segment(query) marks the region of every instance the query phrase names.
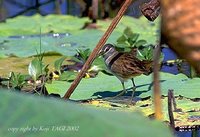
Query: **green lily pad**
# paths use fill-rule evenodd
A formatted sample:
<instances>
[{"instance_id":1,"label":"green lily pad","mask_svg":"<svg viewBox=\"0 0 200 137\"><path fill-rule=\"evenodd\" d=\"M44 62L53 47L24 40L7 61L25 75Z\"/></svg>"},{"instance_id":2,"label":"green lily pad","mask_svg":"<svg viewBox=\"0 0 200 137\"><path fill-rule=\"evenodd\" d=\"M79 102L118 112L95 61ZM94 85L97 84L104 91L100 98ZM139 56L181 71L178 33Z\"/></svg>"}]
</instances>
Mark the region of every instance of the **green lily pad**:
<instances>
[{"instance_id":1,"label":"green lily pad","mask_svg":"<svg viewBox=\"0 0 200 137\"><path fill-rule=\"evenodd\" d=\"M80 30L81 29L85 22L89 20L88 18L79 18L74 16L54 15L43 16L37 15L35 15L31 17L23 16L19 16L15 18L6 20L6 23L2 23L0 24L1 28L0 36L20 35L35 34L39 34L40 26L42 30L42 32L46 33L53 32L63 32L63 33L76 30Z\"/></svg>"},{"instance_id":2,"label":"green lily pad","mask_svg":"<svg viewBox=\"0 0 200 137\"><path fill-rule=\"evenodd\" d=\"M103 97L115 96L119 92L121 92L122 88L122 86L119 80L114 76L109 76L102 73L99 73L97 77L96 78L88 79L83 79L74 92L71 97L71 99L79 100L84 99L95 98L100 96ZM200 97L199 86L200 88L200 79L198 78L190 79L186 76L182 74L176 75L165 73L161 73L161 79L160 77L161 85L161 90L163 95L167 95L169 89L173 89L175 93L175 95L181 95L190 98L196 98ZM136 90L135 95L141 97L141 98L145 98L149 96L152 96L152 76L146 76L142 75L135 78L136 88ZM51 93L57 93L63 96L71 84L71 83L60 81L53 81L53 83L51 84L46 84L47 90ZM128 91L128 92L132 92L132 84L130 80L126 83L126 87Z\"/></svg>"},{"instance_id":3,"label":"green lily pad","mask_svg":"<svg viewBox=\"0 0 200 137\"><path fill-rule=\"evenodd\" d=\"M98 41L103 34L104 33L98 30L81 30L73 33L68 36L63 37L43 36L41 39L42 43L41 41L42 52L56 52L69 56L73 55L76 53L76 49L83 49L81 50L88 48L93 49L96 45ZM36 50L40 49L40 39L39 37L21 38L9 38L1 37L0 39L0 43L4 41L5 39L9 42L3 43L3 47L6 47L2 50L0 50L0 54L3 54L8 56L13 55L21 57L25 57L32 56L37 54Z\"/></svg>"},{"instance_id":4,"label":"green lily pad","mask_svg":"<svg viewBox=\"0 0 200 137\"><path fill-rule=\"evenodd\" d=\"M46 35L41 38L42 42L41 44L43 52L52 52L52 51L60 53L64 55L70 56L75 54L77 49L84 49L88 48L93 49L96 45L111 22L112 21L98 21L97 25L101 28L94 30L81 30L82 26L88 21L88 18L81 18L70 16L63 16L51 15L43 17L43 16L36 15L31 17L18 17L13 19L9 19L4 23L0 23L1 30L0 35L0 48L3 50L0 50L0 55L4 57L13 55L21 57L25 57L29 56L36 55L36 48L38 51L40 44L40 26L43 34L52 33L52 36L50 35ZM150 44L155 44L158 36L157 31L159 28L159 20L152 23L148 22L145 18L136 19L125 15L114 31L111 35L107 42L110 43L115 43L117 38L121 35L126 27L130 27L133 32L140 34L140 39L146 40ZM65 33L67 34L61 37L56 35L59 33ZM55 33L55 36L53 36L53 33ZM10 35L12 37L6 37Z\"/></svg>"},{"instance_id":5,"label":"green lily pad","mask_svg":"<svg viewBox=\"0 0 200 137\"><path fill-rule=\"evenodd\" d=\"M134 105L129 105L130 103L131 98L126 97L126 98L119 97L120 98L111 99L107 100L107 101L102 99L90 100L86 102L85 100L83 103L84 105L93 106L99 108L111 109L116 111L131 112L137 112L139 111L143 113L143 115L147 116L147 117L151 116L155 113L154 110L153 98L142 100L137 101ZM176 111L172 110L173 112L174 117L175 121L175 127L181 127L185 126L186 127L194 127L200 125L200 120L199 115L200 117L200 113L199 106L200 108L199 102L195 102L189 99L182 97L176 97L175 100L177 105L177 109L180 111ZM162 120L169 123L168 104L168 98L166 95L164 98L163 96L161 100L162 104L162 111L164 116Z\"/></svg>"}]
</instances>

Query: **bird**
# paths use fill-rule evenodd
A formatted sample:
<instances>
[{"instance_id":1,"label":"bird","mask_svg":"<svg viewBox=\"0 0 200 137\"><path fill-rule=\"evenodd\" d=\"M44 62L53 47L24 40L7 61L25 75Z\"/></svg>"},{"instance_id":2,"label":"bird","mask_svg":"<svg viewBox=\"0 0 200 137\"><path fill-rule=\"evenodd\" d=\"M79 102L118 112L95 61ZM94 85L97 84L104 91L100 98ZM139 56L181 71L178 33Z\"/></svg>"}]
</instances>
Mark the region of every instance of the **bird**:
<instances>
[{"instance_id":1,"label":"bird","mask_svg":"<svg viewBox=\"0 0 200 137\"><path fill-rule=\"evenodd\" d=\"M107 43L109 44L105 44L101 50L100 49L99 55L103 57L105 63L108 69L114 75L119 79L121 83L123 88L122 92L121 92L117 95L114 97L118 97L126 93L127 92L124 83L127 81L131 79L133 86L133 91L131 96L131 100L134 96L134 93L136 89L135 83L133 78L142 74L149 75L152 71L152 67L153 61L147 60L140 60L136 57L137 53L137 48L133 48L130 52L121 52L117 51L114 45Z\"/></svg>"}]
</instances>

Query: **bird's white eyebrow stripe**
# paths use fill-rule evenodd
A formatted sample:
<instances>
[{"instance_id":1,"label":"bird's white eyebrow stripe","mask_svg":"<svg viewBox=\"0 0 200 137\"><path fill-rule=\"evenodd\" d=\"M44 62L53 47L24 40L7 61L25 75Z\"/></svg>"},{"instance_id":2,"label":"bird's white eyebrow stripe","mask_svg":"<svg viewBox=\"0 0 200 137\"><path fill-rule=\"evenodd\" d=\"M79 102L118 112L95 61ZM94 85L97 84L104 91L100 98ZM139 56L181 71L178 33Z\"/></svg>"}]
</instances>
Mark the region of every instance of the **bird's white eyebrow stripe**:
<instances>
[{"instance_id":1,"label":"bird's white eyebrow stripe","mask_svg":"<svg viewBox=\"0 0 200 137\"><path fill-rule=\"evenodd\" d=\"M111 47L109 50L104 53L106 53L110 52L112 49ZM105 49L106 50L108 47L105 48Z\"/></svg>"}]
</instances>

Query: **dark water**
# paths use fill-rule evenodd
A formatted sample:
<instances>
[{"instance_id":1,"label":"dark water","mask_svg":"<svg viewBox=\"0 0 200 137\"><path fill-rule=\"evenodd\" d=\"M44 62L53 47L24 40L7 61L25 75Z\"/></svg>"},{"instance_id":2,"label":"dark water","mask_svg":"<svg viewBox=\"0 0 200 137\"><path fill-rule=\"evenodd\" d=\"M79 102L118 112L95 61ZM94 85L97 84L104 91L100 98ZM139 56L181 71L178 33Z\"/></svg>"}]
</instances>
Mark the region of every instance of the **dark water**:
<instances>
[{"instance_id":1,"label":"dark water","mask_svg":"<svg viewBox=\"0 0 200 137\"><path fill-rule=\"evenodd\" d=\"M200 137L200 130L196 130L198 131L181 131L183 132L179 131L176 131L175 133L176 137Z\"/></svg>"},{"instance_id":2,"label":"dark water","mask_svg":"<svg viewBox=\"0 0 200 137\"><path fill-rule=\"evenodd\" d=\"M55 12L55 1L43 0L39 0L39 4L43 5L38 8L40 9L36 9L36 0L28 1L30 0L3 0L3 5L5 8L7 12L7 17L13 17L19 14L20 13L24 12L23 16L24 15L30 16L35 14L39 12L42 15L54 14ZM76 5L75 2L72 1L70 5L75 10L71 11L72 15L77 15L80 11L80 7L77 7L77 3ZM68 5L67 0L62 0L61 9L61 13L63 14L67 14L67 9Z\"/></svg>"},{"instance_id":3,"label":"dark water","mask_svg":"<svg viewBox=\"0 0 200 137\"><path fill-rule=\"evenodd\" d=\"M23 15L30 16L35 14L39 12L42 15L55 14L55 1L53 1L47 2L50 0L38 0L39 4L43 5L38 8L40 9L36 9L36 0L29 1L27 0L3 0L3 5L5 8L7 12L7 18L12 17L14 17L20 13L23 13ZM68 14L76 16L81 16L81 6L74 1L64 0L61 1L60 6L61 14ZM137 17L141 16L140 8L139 7L145 2L150 1L148 0L138 0L131 4L126 13L126 15Z\"/></svg>"},{"instance_id":4,"label":"dark water","mask_svg":"<svg viewBox=\"0 0 200 137\"><path fill-rule=\"evenodd\" d=\"M191 68L190 67L188 63L186 62L185 62L181 64L181 72L178 68L178 65L176 63L173 65L163 65L161 69L162 72L168 72L166 73L176 74L174 75L181 73L182 73L188 76L189 77L191 76L190 71ZM164 53L164 58L163 62L166 62L168 60L176 60L177 58L177 56L171 49L167 48L163 48L162 51L163 55Z\"/></svg>"}]
</instances>

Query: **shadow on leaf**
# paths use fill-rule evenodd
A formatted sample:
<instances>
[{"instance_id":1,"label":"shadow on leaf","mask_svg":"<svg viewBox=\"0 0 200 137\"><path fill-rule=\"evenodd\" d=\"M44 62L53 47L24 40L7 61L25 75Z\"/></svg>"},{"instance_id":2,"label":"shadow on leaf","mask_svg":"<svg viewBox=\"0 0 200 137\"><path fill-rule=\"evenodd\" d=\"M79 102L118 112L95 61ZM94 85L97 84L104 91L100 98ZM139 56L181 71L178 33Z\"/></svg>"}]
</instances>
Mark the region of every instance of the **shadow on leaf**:
<instances>
[{"instance_id":1,"label":"shadow on leaf","mask_svg":"<svg viewBox=\"0 0 200 137\"><path fill-rule=\"evenodd\" d=\"M151 91L151 90L153 86L153 82L150 82L152 83L140 85L136 86L136 90L134 96L139 96L144 93L150 91ZM119 91L99 91L93 94L92 96L100 96L101 98L112 97L116 96L117 95L123 91L121 90ZM126 92L123 96L131 96L132 94L132 87L125 90L127 90L127 94ZM144 87L144 86L148 86L149 87L145 90L137 90L137 88ZM160 83L167 81L165 80L160 80Z\"/></svg>"}]
</instances>

